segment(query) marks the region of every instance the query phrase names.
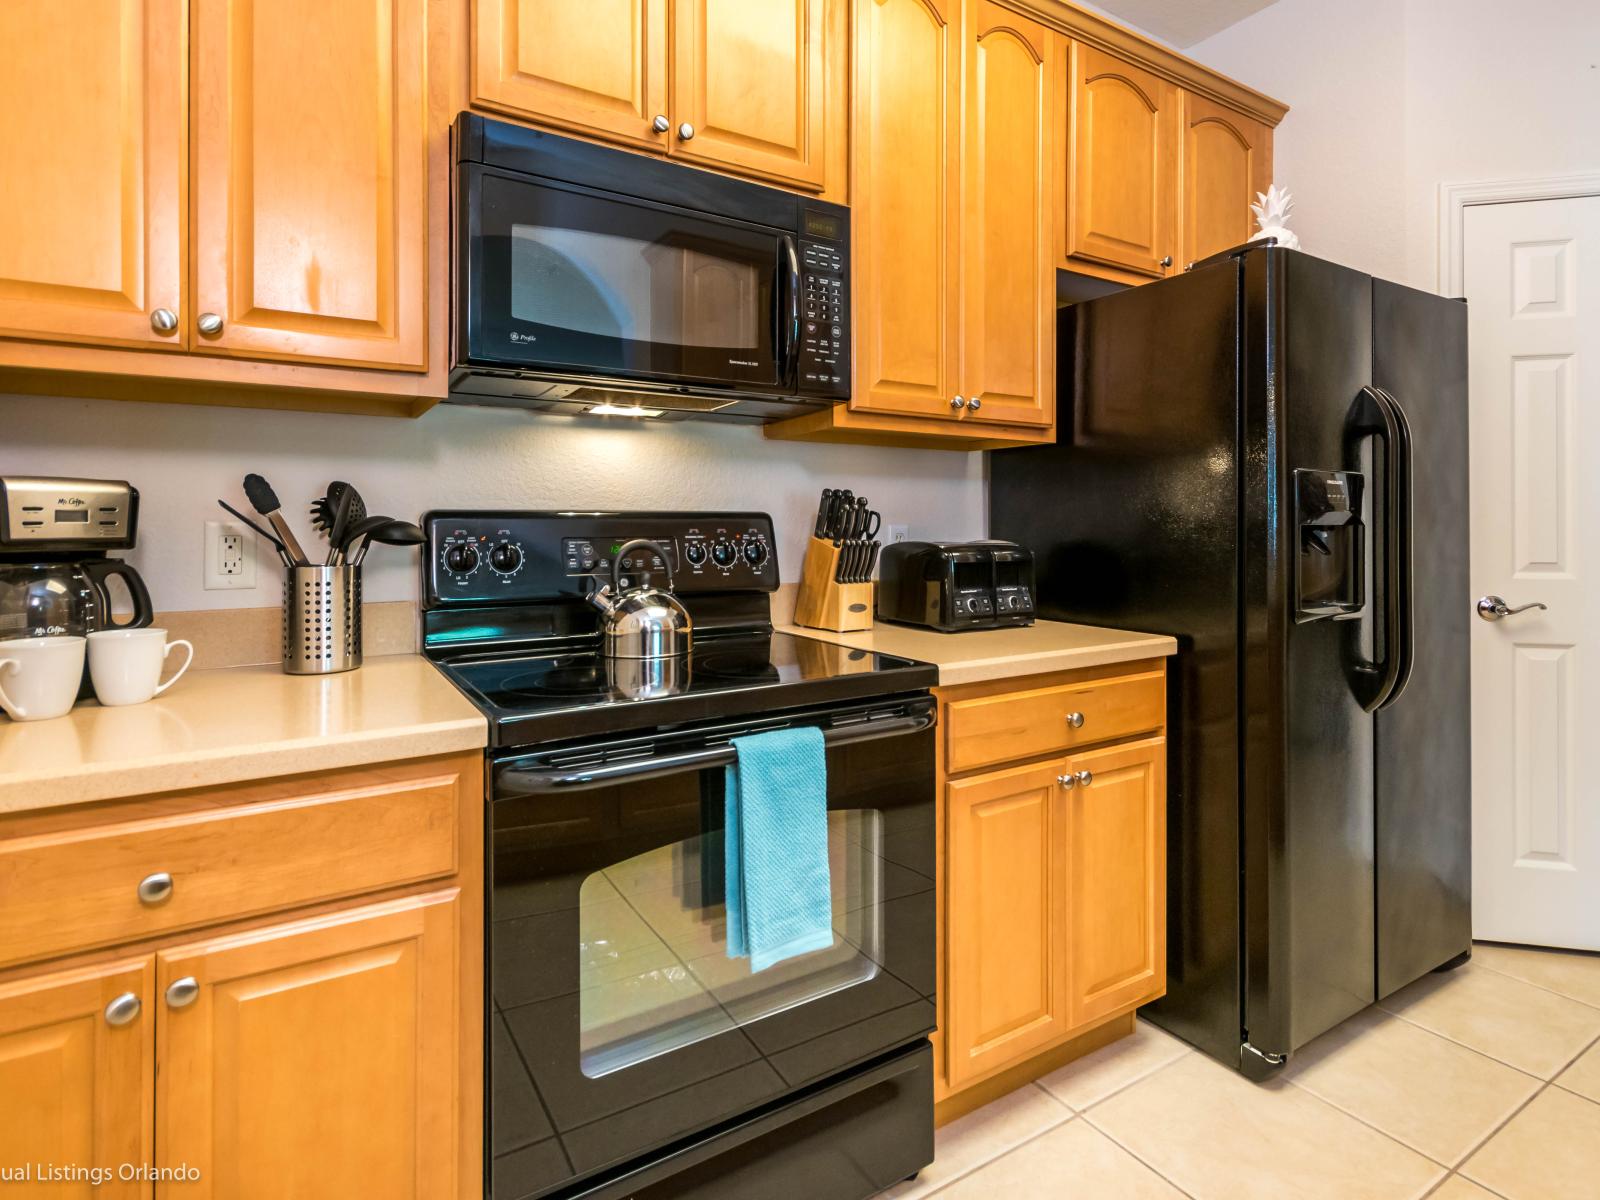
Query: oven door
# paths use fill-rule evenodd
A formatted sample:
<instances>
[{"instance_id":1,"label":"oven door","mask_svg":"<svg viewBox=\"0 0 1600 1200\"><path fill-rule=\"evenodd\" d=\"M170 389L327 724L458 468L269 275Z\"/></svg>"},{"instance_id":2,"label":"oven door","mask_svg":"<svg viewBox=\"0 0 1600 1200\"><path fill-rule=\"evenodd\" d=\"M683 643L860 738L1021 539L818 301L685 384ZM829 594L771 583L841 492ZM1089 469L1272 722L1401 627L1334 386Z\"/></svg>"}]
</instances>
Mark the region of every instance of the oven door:
<instances>
[{"instance_id":1,"label":"oven door","mask_svg":"<svg viewBox=\"0 0 1600 1200\"><path fill-rule=\"evenodd\" d=\"M507 366L540 375L700 388L793 392L795 321L781 318L798 304L798 260L794 236L783 231L474 164L461 164L464 270L461 280L462 348L468 365Z\"/></svg>"},{"instance_id":2,"label":"oven door","mask_svg":"<svg viewBox=\"0 0 1600 1200\"><path fill-rule=\"evenodd\" d=\"M575 745L499 761L492 774L489 1051L492 1195L517 1200L627 1172L671 1145L675 1150L800 1091L923 1039L934 1026L935 958L934 704L925 694L694 727L657 736ZM722 887L724 778L732 736L795 724L819 725L827 742L828 835L834 928L833 944L753 974L748 960L727 955Z\"/></svg>"}]
</instances>

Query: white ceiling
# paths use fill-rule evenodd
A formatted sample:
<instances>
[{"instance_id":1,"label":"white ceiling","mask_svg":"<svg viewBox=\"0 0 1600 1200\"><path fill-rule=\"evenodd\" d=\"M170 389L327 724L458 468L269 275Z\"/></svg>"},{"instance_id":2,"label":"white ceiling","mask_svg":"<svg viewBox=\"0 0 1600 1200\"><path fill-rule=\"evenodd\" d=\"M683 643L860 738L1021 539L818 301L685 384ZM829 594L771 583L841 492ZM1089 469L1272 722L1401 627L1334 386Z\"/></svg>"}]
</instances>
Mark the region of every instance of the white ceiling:
<instances>
[{"instance_id":1,"label":"white ceiling","mask_svg":"<svg viewBox=\"0 0 1600 1200\"><path fill-rule=\"evenodd\" d=\"M1085 6L1095 8L1122 22L1133 25L1178 48L1186 48L1269 6L1276 0L1096 0Z\"/></svg>"}]
</instances>

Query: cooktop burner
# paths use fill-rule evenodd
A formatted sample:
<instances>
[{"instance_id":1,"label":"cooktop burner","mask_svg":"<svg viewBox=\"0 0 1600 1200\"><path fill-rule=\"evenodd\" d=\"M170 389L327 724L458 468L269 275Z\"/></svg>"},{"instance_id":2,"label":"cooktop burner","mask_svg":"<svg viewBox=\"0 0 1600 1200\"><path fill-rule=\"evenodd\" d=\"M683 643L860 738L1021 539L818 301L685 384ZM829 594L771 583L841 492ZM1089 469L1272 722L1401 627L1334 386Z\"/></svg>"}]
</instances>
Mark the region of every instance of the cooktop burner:
<instances>
[{"instance_id":1,"label":"cooktop burner","mask_svg":"<svg viewBox=\"0 0 1600 1200\"><path fill-rule=\"evenodd\" d=\"M437 664L490 719L492 744L505 746L676 723L927 688L937 683L935 669L920 663L779 632L739 632L700 638L687 658L648 662L604 659L597 651L524 654Z\"/></svg>"}]
</instances>

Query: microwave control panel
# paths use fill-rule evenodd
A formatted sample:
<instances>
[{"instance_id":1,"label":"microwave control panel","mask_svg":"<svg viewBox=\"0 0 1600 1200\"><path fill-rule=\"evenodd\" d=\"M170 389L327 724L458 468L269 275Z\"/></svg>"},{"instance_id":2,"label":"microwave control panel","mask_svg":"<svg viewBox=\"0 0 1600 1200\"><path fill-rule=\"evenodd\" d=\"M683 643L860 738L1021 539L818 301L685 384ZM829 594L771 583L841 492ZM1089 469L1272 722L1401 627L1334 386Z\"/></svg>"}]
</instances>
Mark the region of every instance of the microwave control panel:
<instances>
[{"instance_id":1,"label":"microwave control panel","mask_svg":"<svg viewBox=\"0 0 1600 1200\"><path fill-rule=\"evenodd\" d=\"M850 391L850 269L847 210L830 206L806 206L799 245L801 290L800 313L799 389L802 393L847 397Z\"/></svg>"}]
</instances>

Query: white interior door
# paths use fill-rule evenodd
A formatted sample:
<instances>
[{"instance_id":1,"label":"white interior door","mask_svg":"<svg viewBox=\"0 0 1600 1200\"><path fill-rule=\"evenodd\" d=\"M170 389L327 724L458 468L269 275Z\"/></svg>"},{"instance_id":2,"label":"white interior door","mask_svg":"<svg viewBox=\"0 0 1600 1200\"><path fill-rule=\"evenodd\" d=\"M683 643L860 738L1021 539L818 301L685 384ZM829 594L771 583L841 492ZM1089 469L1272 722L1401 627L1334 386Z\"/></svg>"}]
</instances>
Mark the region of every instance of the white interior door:
<instances>
[{"instance_id":1,"label":"white interior door","mask_svg":"<svg viewBox=\"0 0 1600 1200\"><path fill-rule=\"evenodd\" d=\"M1472 580L1474 597L1501 597L1507 606L1548 605L1473 625L1473 921L1476 938L1600 950L1600 668L1600 374L1600 196L1472 206L1464 213L1464 279L1469 308Z\"/></svg>"}]
</instances>

